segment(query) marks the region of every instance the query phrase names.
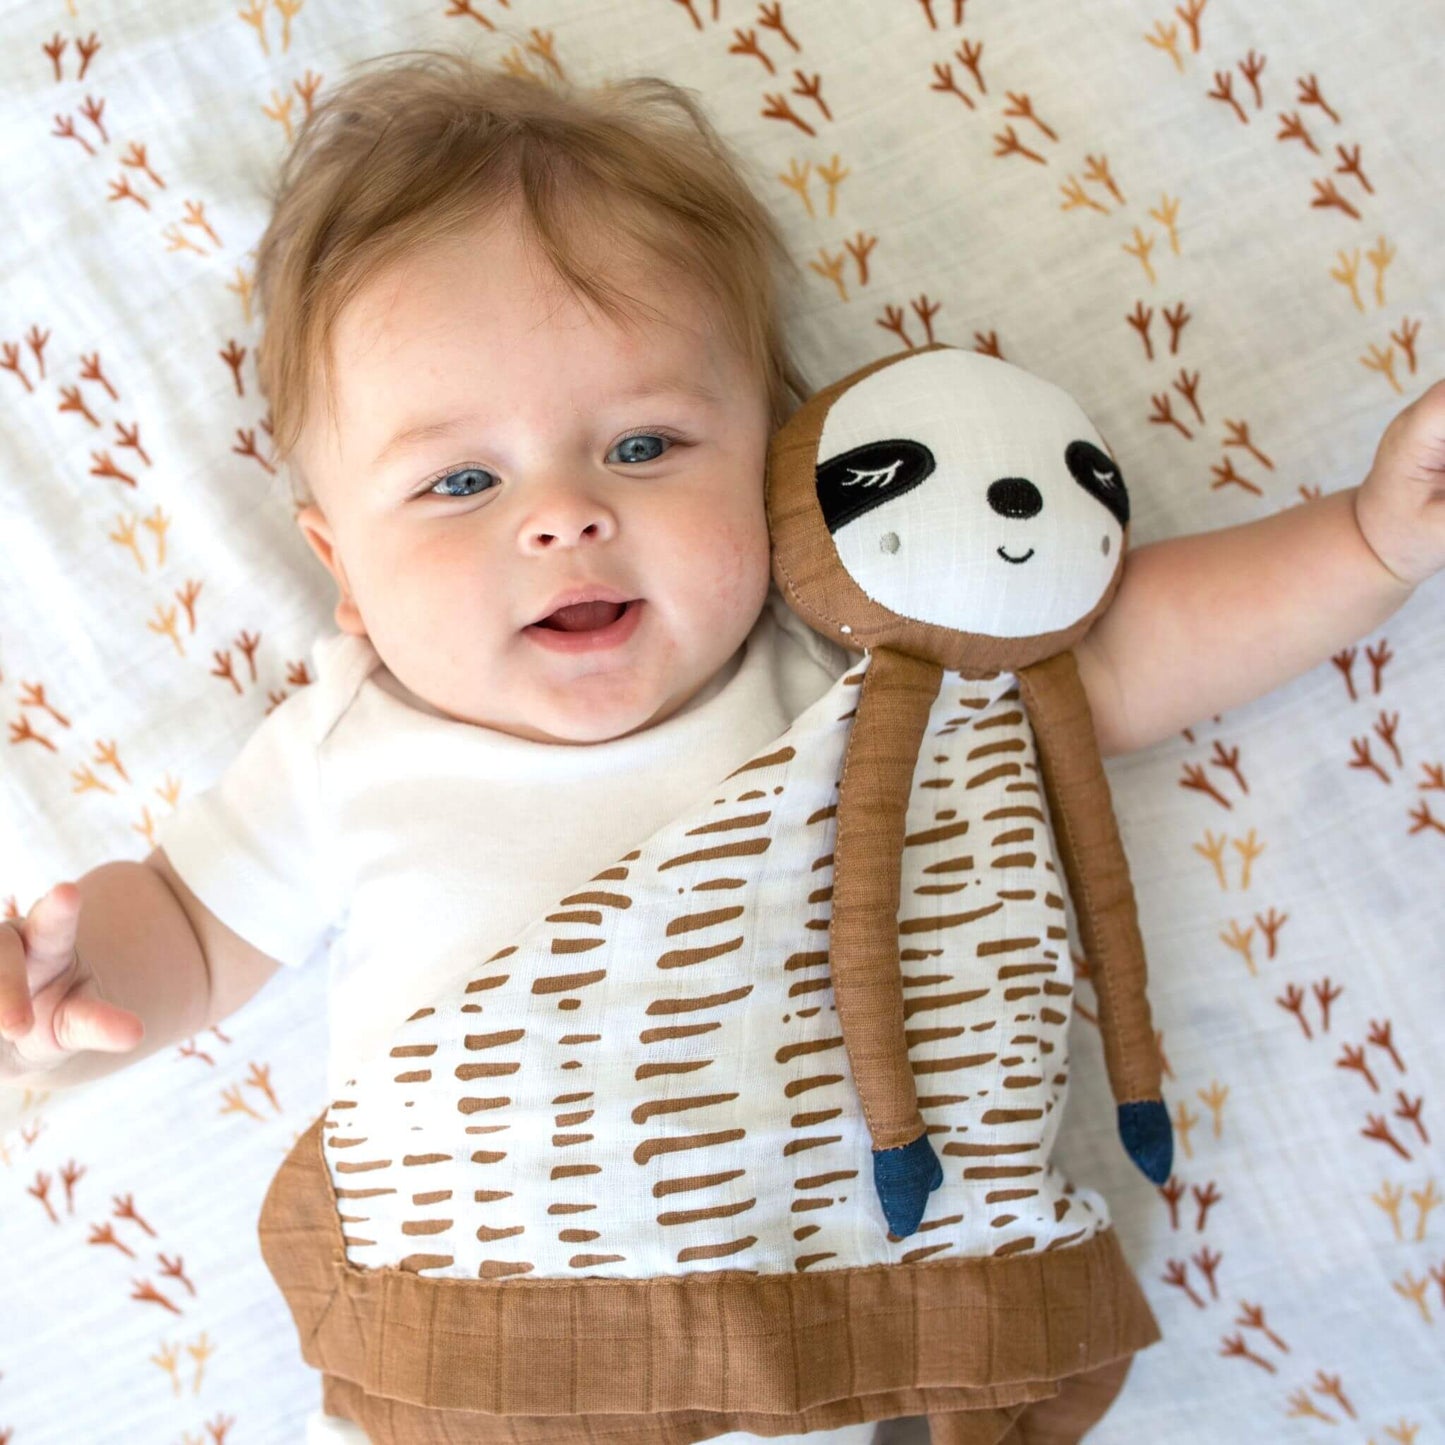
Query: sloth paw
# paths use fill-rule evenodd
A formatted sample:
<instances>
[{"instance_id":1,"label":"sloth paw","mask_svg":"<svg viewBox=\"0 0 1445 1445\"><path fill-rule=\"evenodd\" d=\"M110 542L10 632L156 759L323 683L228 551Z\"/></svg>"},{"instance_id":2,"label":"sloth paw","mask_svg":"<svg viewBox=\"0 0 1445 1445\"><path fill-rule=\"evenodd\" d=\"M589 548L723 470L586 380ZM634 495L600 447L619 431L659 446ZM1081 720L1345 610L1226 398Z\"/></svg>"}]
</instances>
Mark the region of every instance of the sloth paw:
<instances>
[{"instance_id":1,"label":"sloth paw","mask_svg":"<svg viewBox=\"0 0 1445 1445\"><path fill-rule=\"evenodd\" d=\"M1121 1139L1131 1159L1153 1183L1161 1185L1167 1182L1172 1171L1173 1146L1171 1125L1165 1104L1157 1099L1122 1104L1118 1108L1118 1126Z\"/></svg>"},{"instance_id":2,"label":"sloth paw","mask_svg":"<svg viewBox=\"0 0 1445 1445\"><path fill-rule=\"evenodd\" d=\"M891 1233L901 1238L909 1236L917 1230L926 1208L928 1194L942 1183L943 1172L927 1133L904 1146L874 1151L873 1158L875 1188Z\"/></svg>"}]
</instances>

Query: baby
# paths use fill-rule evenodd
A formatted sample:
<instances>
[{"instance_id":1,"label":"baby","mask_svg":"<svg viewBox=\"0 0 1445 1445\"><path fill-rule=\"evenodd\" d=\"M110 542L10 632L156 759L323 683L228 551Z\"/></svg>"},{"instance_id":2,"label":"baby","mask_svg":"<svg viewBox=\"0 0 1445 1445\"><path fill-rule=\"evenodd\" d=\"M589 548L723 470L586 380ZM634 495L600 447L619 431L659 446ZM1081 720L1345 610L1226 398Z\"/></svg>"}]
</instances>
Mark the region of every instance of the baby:
<instances>
[{"instance_id":1,"label":"baby","mask_svg":"<svg viewBox=\"0 0 1445 1445\"><path fill-rule=\"evenodd\" d=\"M278 969L329 952L332 1091L426 994L506 943L569 889L609 865L779 734L840 677L850 658L810 632L770 593L763 483L769 437L806 393L780 332L774 269L787 255L774 225L690 96L654 79L577 92L485 71L456 56L400 56L343 84L310 118L288 160L257 268L267 327L259 364L278 451L297 483L297 526L337 585L336 633L315 645L315 681L273 710L214 788L178 810L144 862L110 862L43 895L22 922L0 926L0 1083L51 1088L95 1078L220 1022L247 1002ZM1445 561L1445 382L1394 418L1363 484L1239 527L1157 543L1130 553L1116 598L1076 652L1104 755L1146 746L1290 680L1381 624ZM309 1439L365 1440L355 1426L316 1416ZM865 1442L873 1425L810 1433L808 1441Z\"/></svg>"}]
</instances>

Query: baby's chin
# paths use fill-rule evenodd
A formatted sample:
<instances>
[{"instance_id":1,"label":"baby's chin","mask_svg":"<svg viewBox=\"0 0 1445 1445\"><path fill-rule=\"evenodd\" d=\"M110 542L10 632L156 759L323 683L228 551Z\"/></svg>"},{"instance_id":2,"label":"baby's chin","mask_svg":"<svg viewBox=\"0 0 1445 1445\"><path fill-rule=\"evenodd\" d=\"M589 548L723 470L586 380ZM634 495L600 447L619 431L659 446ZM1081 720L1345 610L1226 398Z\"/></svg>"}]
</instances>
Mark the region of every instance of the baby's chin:
<instances>
[{"instance_id":1,"label":"baby's chin","mask_svg":"<svg viewBox=\"0 0 1445 1445\"><path fill-rule=\"evenodd\" d=\"M628 701L591 699L580 695L563 705L530 709L516 716L500 717L479 717L471 720L499 732L533 741L562 745L585 746L610 742L653 727L678 711L698 689L694 688L687 693L662 700Z\"/></svg>"}]
</instances>

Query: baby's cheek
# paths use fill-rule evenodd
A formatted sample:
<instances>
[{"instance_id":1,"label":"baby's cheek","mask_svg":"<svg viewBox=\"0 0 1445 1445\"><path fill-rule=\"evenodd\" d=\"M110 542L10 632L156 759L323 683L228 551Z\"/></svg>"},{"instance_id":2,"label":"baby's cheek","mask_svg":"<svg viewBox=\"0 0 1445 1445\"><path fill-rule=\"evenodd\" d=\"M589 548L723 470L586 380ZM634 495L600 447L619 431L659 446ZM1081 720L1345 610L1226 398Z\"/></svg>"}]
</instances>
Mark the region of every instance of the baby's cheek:
<instances>
[{"instance_id":1,"label":"baby's cheek","mask_svg":"<svg viewBox=\"0 0 1445 1445\"><path fill-rule=\"evenodd\" d=\"M756 517L741 518L718 536L715 543L717 563L715 578L717 601L731 612L751 612L755 618L766 596L770 570L770 549L765 517L761 513Z\"/></svg>"}]
</instances>

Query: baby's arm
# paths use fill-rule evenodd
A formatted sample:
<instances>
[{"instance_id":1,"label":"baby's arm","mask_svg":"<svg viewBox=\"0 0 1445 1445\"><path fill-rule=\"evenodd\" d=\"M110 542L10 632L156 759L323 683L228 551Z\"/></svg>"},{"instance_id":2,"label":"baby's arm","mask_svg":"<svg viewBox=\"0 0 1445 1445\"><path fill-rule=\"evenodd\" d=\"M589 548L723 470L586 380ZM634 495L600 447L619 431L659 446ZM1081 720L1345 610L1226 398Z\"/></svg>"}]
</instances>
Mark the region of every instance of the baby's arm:
<instances>
[{"instance_id":1,"label":"baby's arm","mask_svg":"<svg viewBox=\"0 0 1445 1445\"><path fill-rule=\"evenodd\" d=\"M1391 422L1365 483L1242 525L1166 540L1128 552L1119 591L1075 652L1104 756L1151 745L1188 726L1256 698L1313 668L1347 645L1375 630L1409 598L1415 586L1445 561L1445 479L1445 428L1445 383L1439 383Z\"/></svg>"},{"instance_id":2,"label":"baby's arm","mask_svg":"<svg viewBox=\"0 0 1445 1445\"><path fill-rule=\"evenodd\" d=\"M92 870L73 884L59 885L35 904L24 924L0 927L0 1084L48 1089L83 1082L115 1071L218 1022L251 998L279 966L218 921L182 882L159 848L142 862L116 861Z\"/></svg>"}]
</instances>

